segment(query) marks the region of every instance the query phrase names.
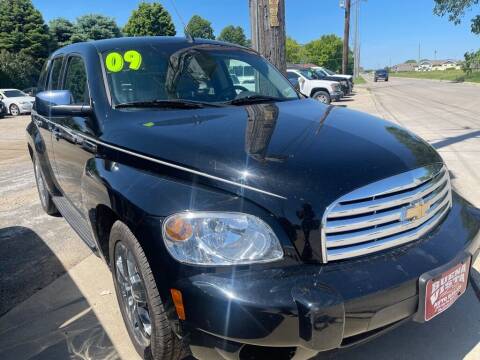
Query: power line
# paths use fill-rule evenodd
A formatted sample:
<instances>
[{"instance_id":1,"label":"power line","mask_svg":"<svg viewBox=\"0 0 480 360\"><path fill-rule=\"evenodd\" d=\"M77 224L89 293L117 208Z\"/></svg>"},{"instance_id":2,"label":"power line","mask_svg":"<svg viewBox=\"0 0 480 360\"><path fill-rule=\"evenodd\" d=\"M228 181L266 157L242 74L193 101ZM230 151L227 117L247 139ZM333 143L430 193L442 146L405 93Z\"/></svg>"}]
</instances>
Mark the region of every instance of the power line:
<instances>
[{"instance_id":1,"label":"power line","mask_svg":"<svg viewBox=\"0 0 480 360\"><path fill-rule=\"evenodd\" d=\"M170 2L176 14L183 26L185 34L186 34L186 25L176 6L174 0L170 0Z\"/></svg>"}]
</instances>

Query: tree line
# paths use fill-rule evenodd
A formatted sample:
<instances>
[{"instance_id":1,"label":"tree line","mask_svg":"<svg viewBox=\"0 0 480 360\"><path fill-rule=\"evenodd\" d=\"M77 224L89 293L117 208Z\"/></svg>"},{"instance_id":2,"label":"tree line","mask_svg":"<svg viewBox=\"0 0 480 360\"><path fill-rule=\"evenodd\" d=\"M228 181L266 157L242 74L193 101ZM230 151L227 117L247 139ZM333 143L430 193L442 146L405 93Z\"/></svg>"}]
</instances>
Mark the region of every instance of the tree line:
<instances>
[{"instance_id":1,"label":"tree line","mask_svg":"<svg viewBox=\"0 0 480 360\"><path fill-rule=\"evenodd\" d=\"M303 45L299 43L291 37L287 37L286 44L286 53L287 63L296 64L305 64L309 63L325 67L335 72L341 73L342 67L343 45L343 39L333 34L321 36L319 39L313 40ZM353 52L349 50L348 73L352 73L353 69Z\"/></svg>"},{"instance_id":2,"label":"tree line","mask_svg":"<svg viewBox=\"0 0 480 360\"><path fill-rule=\"evenodd\" d=\"M0 88L10 87L23 88L35 85L42 67L49 54L59 48L73 43L127 36L176 36L176 30L170 14L160 3L156 2L149 3L141 2L131 15L124 27L120 28L113 18L98 14L91 14L80 16L74 22L64 18L55 18L46 24L39 10L35 8L30 0L0 0ZM198 15L194 15L187 24L186 31L193 37L208 39L216 39L249 47L251 42L247 39L243 27L231 25L225 27L216 38L211 23Z\"/></svg>"},{"instance_id":3,"label":"tree line","mask_svg":"<svg viewBox=\"0 0 480 360\"><path fill-rule=\"evenodd\" d=\"M73 43L127 36L175 36L177 32L170 13L158 2L141 2L132 13L124 27L120 28L113 18L98 14L89 14L78 17L75 21L60 17L51 20L47 25L39 10L35 8L30 0L0 0L0 88L10 87L21 88L35 86L40 72L46 58L56 49ZM292 63L312 63L323 66L335 71L341 71L342 51L342 39L334 34L325 36L303 45L288 36L286 44L287 62ZM251 43L241 26L228 25L215 37L211 22L195 14L187 23L185 31L193 37L207 39L215 39L250 47ZM349 64L354 63L350 58Z\"/></svg>"}]
</instances>

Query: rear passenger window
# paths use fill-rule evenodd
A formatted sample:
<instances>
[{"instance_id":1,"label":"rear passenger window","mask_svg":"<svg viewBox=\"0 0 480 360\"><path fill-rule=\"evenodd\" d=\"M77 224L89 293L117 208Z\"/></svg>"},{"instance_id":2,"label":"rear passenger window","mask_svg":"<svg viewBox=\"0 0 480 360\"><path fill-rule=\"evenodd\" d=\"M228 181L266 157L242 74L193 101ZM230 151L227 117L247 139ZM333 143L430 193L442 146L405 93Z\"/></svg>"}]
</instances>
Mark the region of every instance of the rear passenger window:
<instances>
[{"instance_id":1,"label":"rear passenger window","mask_svg":"<svg viewBox=\"0 0 480 360\"><path fill-rule=\"evenodd\" d=\"M70 91L72 95L72 104L79 105L89 105L89 93L87 83L87 78L85 64L81 57L76 56L74 57L70 57L68 61L64 84L63 88Z\"/></svg>"},{"instance_id":2,"label":"rear passenger window","mask_svg":"<svg viewBox=\"0 0 480 360\"><path fill-rule=\"evenodd\" d=\"M60 86L60 79L63 57L60 57L53 59L51 68L50 73L49 80L47 85L47 89L50 90L58 90Z\"/></svg>"}]
</instances>

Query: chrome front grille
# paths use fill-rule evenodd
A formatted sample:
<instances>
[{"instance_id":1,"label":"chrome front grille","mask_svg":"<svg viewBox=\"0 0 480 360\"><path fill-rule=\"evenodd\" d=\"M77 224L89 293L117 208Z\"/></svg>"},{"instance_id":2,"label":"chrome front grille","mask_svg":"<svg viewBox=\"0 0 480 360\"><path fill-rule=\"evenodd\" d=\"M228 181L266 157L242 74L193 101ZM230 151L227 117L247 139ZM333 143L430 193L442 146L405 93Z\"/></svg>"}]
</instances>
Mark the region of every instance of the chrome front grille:
<instances>
[{"instance_id":1,"label":"chrome front grille","mask_svg":"<svg viewBox=\"0 0 480 360\"><path fill-rule=\"evenodd\" d=\"M325 262L361 256L407 243L416 240L435 227L449 210L452 204L450 178L447 170L442 164L436 164L431 166L420 168L367 185L343 196L328 207L323 217L322 224L322 246L323 258Z\"/></svg>"}]
</instances>

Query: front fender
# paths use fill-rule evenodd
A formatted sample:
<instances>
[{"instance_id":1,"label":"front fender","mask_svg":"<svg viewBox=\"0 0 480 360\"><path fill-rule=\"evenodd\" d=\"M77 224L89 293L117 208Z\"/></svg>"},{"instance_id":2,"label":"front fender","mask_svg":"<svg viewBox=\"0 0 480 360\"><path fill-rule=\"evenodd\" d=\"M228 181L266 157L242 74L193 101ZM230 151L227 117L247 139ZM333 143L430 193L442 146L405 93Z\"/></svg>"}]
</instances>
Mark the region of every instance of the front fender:
<instances>
[{"instance_id":1,"label":"front fender","mask_svg":"<svg viewBox=\"0 0 480 360\"><path fill-rule=\"evenodd\" d=\"M266 210L244 198L230 193L193 182L139 169L128 165L97 157L89 160L86 165L82 183L82 195L83 203L88 214L94 214L100 205L106 206L112 210L120 220L126 224L134 234L142 246L154 274L160 294L165 303L171 320L176 322L176 315L170 303L169 289L174 286L174 281L203 270L190 266L180 264L171 257L165 247L161 234L162 219L170 214L186 210L219 211L233 211L250 213L260 217L269 223L279 236L280 241L291 247L291 243L286 235L281 237L283 230L278 223ZM96 217L90 215L90 221Z\"/></svg>"}]
</instances>

